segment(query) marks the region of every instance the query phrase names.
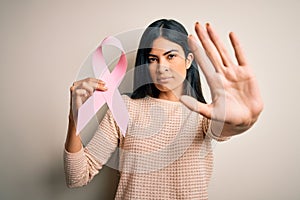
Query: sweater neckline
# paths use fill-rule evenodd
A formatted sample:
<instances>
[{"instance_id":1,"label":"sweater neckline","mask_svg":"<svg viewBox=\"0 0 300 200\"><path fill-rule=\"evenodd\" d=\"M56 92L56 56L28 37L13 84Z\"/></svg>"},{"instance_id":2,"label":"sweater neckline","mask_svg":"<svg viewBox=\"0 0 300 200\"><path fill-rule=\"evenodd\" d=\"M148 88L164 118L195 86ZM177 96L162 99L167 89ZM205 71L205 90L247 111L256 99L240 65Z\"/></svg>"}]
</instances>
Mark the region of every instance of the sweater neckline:
<instances>
[{"instance_id":1,"label":"sweater neckline","mask_svg":"<svg viewBox=\"0 0 300 200\"><path fill-rule=\"evenodd\" d=\"M164 99L155 98L150 96L145 97L148 98L152 100L157 102L169 104L174 105L181 105L183 104L179 101L172 101Z\"/></svg>"}]
</instances>

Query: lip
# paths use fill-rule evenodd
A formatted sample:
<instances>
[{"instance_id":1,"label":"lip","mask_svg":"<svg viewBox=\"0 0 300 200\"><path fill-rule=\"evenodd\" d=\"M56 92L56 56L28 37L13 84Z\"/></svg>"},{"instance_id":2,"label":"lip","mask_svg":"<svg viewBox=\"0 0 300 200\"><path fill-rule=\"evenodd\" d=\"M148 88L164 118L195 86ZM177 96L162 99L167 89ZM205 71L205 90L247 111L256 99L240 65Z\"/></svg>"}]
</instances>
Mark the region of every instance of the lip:
<instances>
[{"instance_id":1,"label":"lip","mask_svg":"<svg viewBox=\"0 0 300 200\"><path fill-rule=\"evenodd\" d=\"M158 78L157 81L159 83L167 83L173 78L171 77L160 77L162 78Z\"/></svg>"}]
</instances>

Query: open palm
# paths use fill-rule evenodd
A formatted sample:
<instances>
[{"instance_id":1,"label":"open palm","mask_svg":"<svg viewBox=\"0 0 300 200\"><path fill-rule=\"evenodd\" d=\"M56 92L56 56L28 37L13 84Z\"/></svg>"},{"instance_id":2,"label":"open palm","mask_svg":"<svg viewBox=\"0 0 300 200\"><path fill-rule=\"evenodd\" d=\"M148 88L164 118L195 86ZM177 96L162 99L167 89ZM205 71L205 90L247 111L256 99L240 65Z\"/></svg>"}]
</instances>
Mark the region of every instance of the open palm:
<instances>
[{"instance_id":1,"label":"open palm","mask_svg":"<svg viewBox=\"0 0 300 200\"><path fill-rule=\"evenodd\" d=\"M212 120L224 122L231 125L249 128L257 119L263 108L263 104L256 79L250 67L249 67L240 44L235 34L231 32L229 35L235 53L236 61L232 60L230 55L212 27L208 24L206 24L206 29L197 22L195 28L198 37L206 53L207 57L201 52L201 47L196 42L196 38L192 36L189 37L189 44L197 62L202 70L204 74L211 91L212 101L210 104L204 104L200 102L195 102L196 100L188 96L184 96L180 99L183 103L193 110Z\"/></svg>"}]
</instances>

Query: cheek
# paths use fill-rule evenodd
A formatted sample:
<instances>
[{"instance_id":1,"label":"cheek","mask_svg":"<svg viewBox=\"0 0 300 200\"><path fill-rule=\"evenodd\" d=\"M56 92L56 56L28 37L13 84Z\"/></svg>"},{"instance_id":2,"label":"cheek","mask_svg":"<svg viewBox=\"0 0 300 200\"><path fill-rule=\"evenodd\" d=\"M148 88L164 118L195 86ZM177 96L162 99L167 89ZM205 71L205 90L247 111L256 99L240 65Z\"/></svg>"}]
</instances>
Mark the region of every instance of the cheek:
<instances>
[{"instance_id":1,"label":"cheek","mask_svg":"<svg viewBox=\"0 0 300 200\"><path fill-rule=\"evenodd\" d=\"M173 73L177 78L184 79L186 78L186 75L187 71L185 67L185 64L184 63L173 67L172 69Z\"/></svg>"},{"instance_id":2,"label":"cheek","mask_svg":"<svg viewBox=\"0 0 300 200\"><path fill-rule=\"evenodd\" d=\"M149 73L152 80L155 80L156 78L156 68L153 66L149 65L149 69L148 67L149 71Z\"/></svg>"}]
</instances>

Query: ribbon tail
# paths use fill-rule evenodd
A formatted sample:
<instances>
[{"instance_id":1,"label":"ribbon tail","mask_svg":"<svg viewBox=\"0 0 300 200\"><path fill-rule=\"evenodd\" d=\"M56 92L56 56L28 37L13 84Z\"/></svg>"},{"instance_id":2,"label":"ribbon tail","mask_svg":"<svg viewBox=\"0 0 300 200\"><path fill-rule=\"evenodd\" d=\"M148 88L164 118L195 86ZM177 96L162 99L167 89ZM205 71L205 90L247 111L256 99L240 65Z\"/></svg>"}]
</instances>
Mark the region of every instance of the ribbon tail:
<instances>
[{"instance_id":1,"label":"ribbon tail","mask_svg":"<svg viewBox=\"0 0 300 200\"><path fill-rule=\"evenodd\" d=\"M118 125L123 136L125 137L127 131L127 127L129 120L129 115L124 101L121 95L118 90L115 90L113 96L113 98L108 100L107 102L110 110L111 110L113 116L117 124Z\"/></svg>"},{"instance_id":2,"label":"ribbon tail","mask_svg":"<svg viewBox=\"0 0 300 200\"><path fill-rule=\"evenodd\" d=\"M78 117L76 129L76 135L78 135L88 123L101 107L105 102L103 99L99 98L97 98L97 96L94 92L94 95L92 96L79 108L78 113ZM97 102L97 104L94 103Z\"/></svg>"}]
</instances>

